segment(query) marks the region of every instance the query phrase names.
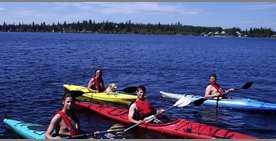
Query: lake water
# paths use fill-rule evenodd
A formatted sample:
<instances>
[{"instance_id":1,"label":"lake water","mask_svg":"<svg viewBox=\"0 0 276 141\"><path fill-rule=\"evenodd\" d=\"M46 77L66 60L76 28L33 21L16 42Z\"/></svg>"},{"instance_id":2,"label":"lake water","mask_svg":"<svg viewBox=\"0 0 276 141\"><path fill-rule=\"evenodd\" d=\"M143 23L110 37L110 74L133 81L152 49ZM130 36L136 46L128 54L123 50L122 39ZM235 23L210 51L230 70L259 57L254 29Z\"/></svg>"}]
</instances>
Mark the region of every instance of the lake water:
<instances>
[{"instance_id":1,"label":"lake water","mask_svg":"<svg viewBox=\"0 0 276 141\"><path fill-rule=\"evenodd\" d=\"M174 104L174 100L162 98L159 92L161 90L169 92L203 95L208 81L208 75L212 72L216 72L218 77L218 83L225 89L232 87L242 86L246 82L253 81L254 83L250 89L238 91L230 94L237 97L249 98L272 103L276 103L276 39L241 38L202 37L139 35L85 34L41 33L0 33L0 61L1 65L0 74L0 87L1 91L0 108L0 117L7 113L9 117L28 122L37 123L47 126L57 110L61 105L60 99L64 93L63 84L67 83L86 86L92 74L96 68L102 68L105 84L114 82L121 88L132 86L145 85L147 89L148 100L157 108L166 108ZM276 126L275 122L276 114L240 111L225 109L218 109L202 106L190 106L181 108L175 108L165 113L169 115L188 119L193 121L200 122L260 138L276 138ZM78 111L79 116L83 130L104 130L117 123L93 113L84 111ZM127 132L127 138L176 138L156 133L140 130ZM0 124L0 138L14 138L16 137Z\"/></svg>"}]
</instances>

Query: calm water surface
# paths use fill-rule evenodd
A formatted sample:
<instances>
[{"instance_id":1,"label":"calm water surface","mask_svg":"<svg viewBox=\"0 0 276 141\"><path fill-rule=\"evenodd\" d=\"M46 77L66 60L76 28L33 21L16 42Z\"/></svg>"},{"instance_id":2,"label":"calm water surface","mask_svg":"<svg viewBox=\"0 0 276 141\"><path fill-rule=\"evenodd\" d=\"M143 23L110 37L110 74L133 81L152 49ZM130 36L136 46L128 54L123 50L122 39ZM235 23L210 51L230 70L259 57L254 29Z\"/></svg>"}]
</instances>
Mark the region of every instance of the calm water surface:
<instances>
[{"instance_id":1,"label":"calm water surface","mask_svg":"<svg viewBox=\"0 0 276 141\"><path fill-rule=\"evenodd\" d=\"M249 98L267 102L276 103L276 75L275 71L276 65L276 39L232 38L200 37L170 36L135 35L115 35L40 33L0 33L0 62L1 66L0 73L0 87L1 91L0 108L0 116L4 117L4 113L8 113L9 117L28 122L37 123L47 126L57 110L61 106L60 99L64 93L63 84L68 83L82 85L86 85L95 69L102 68L104 72L104 80L106 84L114 82L121 88L131 86L146 85L148 98L156 108L166 108L174 104L174 100L162 98L159 93L160 90L171 92L202 95L208 80L209 73L216 72L218 76L218 82L226 89L232 87L242 86L245 82L254 81L253 85L250 89L238 91L230 95L238 97ZM218 109L202 106L189 106L182 108L175 108L166 112L169 116L185 118L193 121L200 122L260 138L276 138L276 126L275 122L276 114L257 112L250 112L225 109ZM87 131L104 130L115 124L116 122L87 111L78 111L83 129ZM177 138L141 130L134 130L127 133L126 138ZM7 130L0 123L0 138L17 138L11 132Z\"/></svg>"}]
</instances>

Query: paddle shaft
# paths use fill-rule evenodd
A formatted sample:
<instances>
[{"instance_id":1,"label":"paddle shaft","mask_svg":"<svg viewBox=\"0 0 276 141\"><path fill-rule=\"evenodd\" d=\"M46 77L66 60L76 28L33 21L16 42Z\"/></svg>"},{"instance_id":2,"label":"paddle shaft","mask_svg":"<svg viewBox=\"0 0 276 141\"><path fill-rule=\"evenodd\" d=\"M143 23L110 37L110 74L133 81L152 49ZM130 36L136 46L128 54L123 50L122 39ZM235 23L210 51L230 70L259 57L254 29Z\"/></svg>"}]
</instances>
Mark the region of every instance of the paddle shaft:
<instances>
[{"instance_id":1,"label":"paddle shaft","mask_svg":"<svg viewBox=\"0 0 276 141\"><path fill-rule=\"evenodd\" d=\"M223 95L226 95L230 93L232 91L228 91L223 94L221 94L221 96L216 96L214 97L217 97L216 102L216 108L218 108L218 103L220 99L220 97ZM234 90L239 90L240 88L247 89L252 85L252 84L247 88L247 85L252 82L249 82L245 84L241 87L241 86L234 88Z\"/></svg>"},{"instance_id":2,"label":"paddle shaft","mask_svg":"<svg viewBox=\"0 0 276 141\"><path fill-rule=\"evenodd\" d=\"M84 133L76 135L63 137L62 139L78 138L82 137L86 137L90 135L94 135L99 134L107 133L119 131L123 131L123 129L118 130L120 129L118 129L114 130L108 129L110 130L100 131L96 131L92 133Z\"/></svg>"}]
</instances>

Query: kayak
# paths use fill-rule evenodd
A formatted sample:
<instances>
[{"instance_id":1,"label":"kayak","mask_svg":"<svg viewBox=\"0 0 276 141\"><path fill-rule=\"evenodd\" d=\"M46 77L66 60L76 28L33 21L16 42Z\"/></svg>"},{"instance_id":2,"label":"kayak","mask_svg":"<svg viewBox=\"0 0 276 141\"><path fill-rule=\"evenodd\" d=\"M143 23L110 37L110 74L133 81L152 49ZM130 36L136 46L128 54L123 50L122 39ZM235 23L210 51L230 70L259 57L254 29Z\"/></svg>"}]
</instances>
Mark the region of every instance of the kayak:
<instances>
[{"instance_id":1,"label":"kayak","mask_svg":"<svg viewBox=\"0 0 276 141\"><path fill-rule=\"evenodd\" d=\"M21 137L25 139L46 139L45 136L46 131L48 127L38 124L28 123L26 122L13 119L10 119L5 117L3 121L5 127L10 130L14 132ZM95 135L103 134L104 133L108 133L108 130L116 130L116 128L120 128L119 125L115 125L106 131L99 131L83 133L77 135L71 136L64 136L60 138L65 139L98 139L94 137L96 136ZM105 134L105 135L100 137L99 139L115 139L113 134ZM52 136L56 136L55 130L52 135ZM89 138L89 136L92 136L92 138Z\"/></svg>"},{"instance_id":2,"label":"kayak","mask_svg":"<svg viewBox=\"0 0 276 141\"><path fill-rule=\"evenodd\" d=\"M153 131L163 133L170 135L175 136L186 138L199 139L254 139L255 137L250 136L223 129L212 126L207 125L205 124L194 122L184 119L179 118L172 121L163 124L143 123L138 126L142 128ZM95 112L110 119L130 125L128 121L128 109L125 109L111 106L81 102L75 102L75 105L82 108Z\"/></svg>"},{"instance_id":3,"label":"kayak","mask_svg":"<svg viewBox=\"0 0 276 141\"><path fill-rule=\"evenodd\" d=\"M87 88L86 87L70 84L65 84L63 85L65 89L66 90L72 93L77 92L81 92L83 93L82 96L85 97L92 99L100 100L105 101L119 103L124 104L128 104L135 100L137 97L138 96L128 94L124 94L115 92L114 93L96 92L89 92Z\"/></svg>"},{"instance_id":4,"label":"kayak","mask_svg":"<svg viewBox=\"0 0 276 141\"><path fill-rule=\"evenodd\" d=\"M47 129L48 128L38 124L27 123L22 121L11 119L7 119L6 117L3 121L6 128L7 128L13 131L20 136L26 139L45 139L45 133Z\"/></svg>"},{"instance_id":5,"label":"kayak","mask_svg":"<svg viewBox=\"0 0 276 141\"><path fill-rule=\"evenodd\" d=\"M220 99L218 102L218 107L222 107L227 108L240 110L255 111L274 112L276 112L276 104L258 101L257 100L238 98L231 98L227 99ZM164 92L165 91L160 91L162 97L177 99L179 99L183 97L187 97L191 99L193 100L191 101L197 100L204 97L194 95L180 94ZM204 102L202 105L212 106L216 106L217 104L217 100L215 99L209 99L205 101Z\"/></svg>"}]
</instances>

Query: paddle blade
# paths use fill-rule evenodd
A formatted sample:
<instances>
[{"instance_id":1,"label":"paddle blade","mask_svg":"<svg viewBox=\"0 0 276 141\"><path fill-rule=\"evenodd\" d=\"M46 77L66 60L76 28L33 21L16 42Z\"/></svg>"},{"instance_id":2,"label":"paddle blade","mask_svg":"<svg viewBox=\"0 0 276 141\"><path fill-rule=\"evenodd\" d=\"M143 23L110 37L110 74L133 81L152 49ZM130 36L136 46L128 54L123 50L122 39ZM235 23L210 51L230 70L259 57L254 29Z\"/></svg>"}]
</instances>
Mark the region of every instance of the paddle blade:
<instances>
[{"instance_id":1,"label":"paddle blade","mask_svg":"<svg viewBox=\"0 0 276 141\"><path fill-rule=\"evenodd\" d=\"M124 125L120 124L116 124L112 126L111 125L110 129L108 129L109 132L118 131L123 131L124 129Z\"/></svg>"},{"instance_id":2,"label":"paddle blade","mask_svg":"<svg viewBox=\"0 0 276 141\"><path fill-rule=\"evenodd\" d=\"M251 87L253 83L254 82L249 82L245 84L245 86L244 84L242 88L245 89L247 89Z\"/></svg>"},{"instance_id":3,"label":"paddle blade","mask_svg":"<svg viewBox=\"0 0 276 141\"><path fill-rule=\"evenodd\" d=\"M134 93L136 91L137 87L127 87L122 90L123 91L127 93Z\"/></svg>"},{"instance_id":4,"label":"paddle blade","mask_svg":"<svg viewBox=\"0 0 276 141\"><path fill-rule=\"evenodd\" d=\"M85 93L81 91L71 91L68 93L71 93L74 97L78 97L83 95Z\"/></svg>"},{"instance_id":5,"label":"paddle blade","mask_svg":"<svg viewBox=\"0 0 276 141\"><path fill-rule=\"evenodd\" d=\"M204 103L204 101L208 100L205 98L201 98L197 100L196 100L193 102L195 106L199 106Z\"/></svg>"},{"instance_id":6,"label":"paddle blade","mask_svg":"<svg viewBox=\"0 0 276 141\"><path fill-rule=\"evenodd\" d=\"M98 134L107 133L111 133L109 132L116 133L114 134L120 133L124 131L124 125L120 124L116 124L112 126L107 130L105 131L98 131L94 132L94 135Z\"/></svg>"},{"instance_id":7,"label":"paddle blade","mask_svg":"<svg viewBox=\"0 0 276 141\"><path fill-rule=\"evenodd\" d=\"M187 97L184 97L184 96L176 102L173 106L182 107L186 106L191 103L191 99Z\"/></svg>"}]
</instances>

